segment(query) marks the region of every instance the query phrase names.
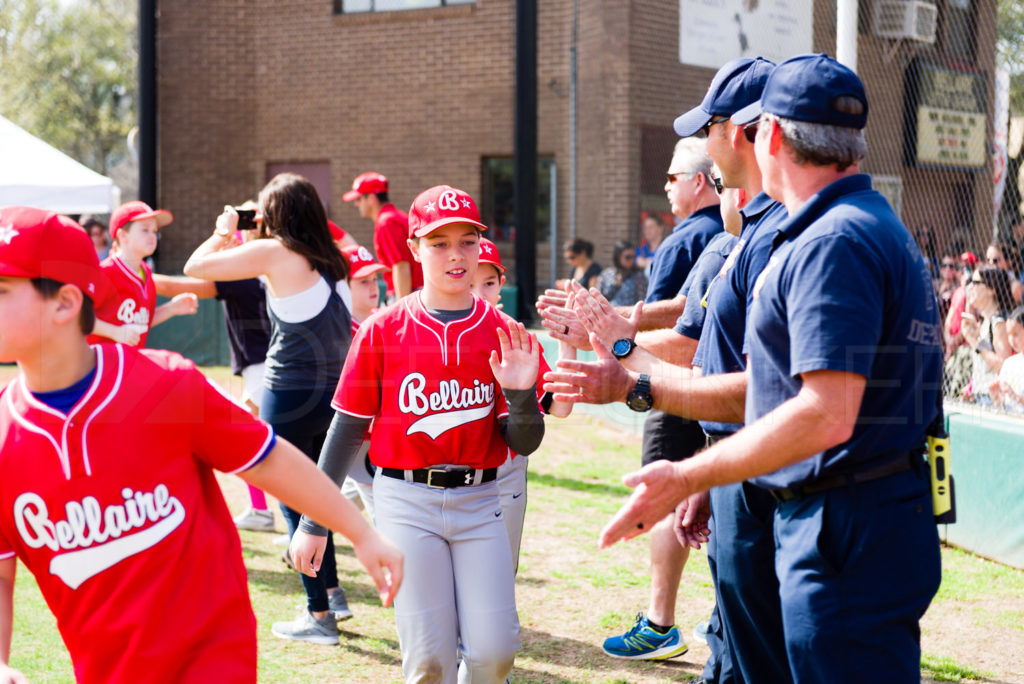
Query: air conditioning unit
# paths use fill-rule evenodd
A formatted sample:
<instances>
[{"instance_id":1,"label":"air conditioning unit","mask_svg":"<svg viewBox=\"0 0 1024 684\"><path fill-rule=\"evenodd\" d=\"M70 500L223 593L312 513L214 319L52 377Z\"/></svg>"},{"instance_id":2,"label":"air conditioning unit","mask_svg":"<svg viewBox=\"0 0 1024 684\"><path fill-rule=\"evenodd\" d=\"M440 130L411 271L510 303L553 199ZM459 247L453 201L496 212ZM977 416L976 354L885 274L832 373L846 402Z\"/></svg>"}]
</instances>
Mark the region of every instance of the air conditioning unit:
<instances>
[{"instance_id":1,"label":"air conditioning unit","mask_svg":"<svg viewBox=\"0 0 1024 684\"><path fill-rule=\"evenodd\" d=\"M918 0L876 0L874 4L874 34L880 37L895 39L905 38L928 43L935 43L938 11L935 4Z\"/></svg>"}]
</instances>

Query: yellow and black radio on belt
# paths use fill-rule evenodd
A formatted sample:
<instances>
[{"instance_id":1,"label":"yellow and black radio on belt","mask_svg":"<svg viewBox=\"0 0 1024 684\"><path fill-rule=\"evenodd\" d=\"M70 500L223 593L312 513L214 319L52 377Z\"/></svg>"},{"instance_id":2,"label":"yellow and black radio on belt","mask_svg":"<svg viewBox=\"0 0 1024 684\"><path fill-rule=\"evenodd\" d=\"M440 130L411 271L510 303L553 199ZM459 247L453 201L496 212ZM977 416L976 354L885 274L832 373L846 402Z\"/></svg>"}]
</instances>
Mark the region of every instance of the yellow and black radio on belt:
<instances>
[{"instance_id":1,"label":"yellow and black radio on belt","mask_svg":"<svg viewBox=\"0 0 1024 684\"><path fill-rule=\"evenodd\" d=\"M952 524L956 522L956 517L954 483L951 468L950 458L951 454L949 437L944 428L944 419L941 411L929 428L927 435L928 458L930 469L934 518L937 524Z\"/></svg>"}]
</instances>

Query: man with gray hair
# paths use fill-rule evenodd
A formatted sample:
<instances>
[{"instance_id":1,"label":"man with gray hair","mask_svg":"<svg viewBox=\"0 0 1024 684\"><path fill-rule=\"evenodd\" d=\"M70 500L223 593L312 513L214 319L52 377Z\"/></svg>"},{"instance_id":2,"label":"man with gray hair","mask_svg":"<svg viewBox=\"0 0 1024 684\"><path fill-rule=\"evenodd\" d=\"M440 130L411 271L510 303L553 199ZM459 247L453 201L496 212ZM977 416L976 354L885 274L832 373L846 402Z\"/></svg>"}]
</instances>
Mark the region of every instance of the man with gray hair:
<instances>
[{"instance_id":1,"label":"man with gray hair","mask_svg":"<svg viewBox=\"0 0 1024 684\"><path fill-rule=\"evenodd\" d=\"M655 252L645 305L677 298L688 275L709 241L723 231L718 197L711 175L712 162L706 151L706 140L687 138L678 141L666 175L665 190L673 213L682 219ZM647 612L639 614L633 627L623 634L608 638L603 645L604 652L614 657L634 659L662 659L676 657L686 652L687 646L675 625L675 607L679 584L690 550L676 542L672 517L668 514L652 533L650 545L651 563L651 593ZM698 423L659 411L651 411L644 423L642 446L642 465L658 460L678 461L694 454L704 445L705 437ZM684 363L692 357L692 348Z\"/></svg>"},{"instance_id":2,"label":"man with gray hair","mask_svg":"<svg viewBox=\"0 0 1024 684\"><path fill-rule=\"evenodd\" d=\"M681 219L655 253L644 303L671 299L675 297L707 242L723 229L718 210L719 201L711 177L712 159L707 155L705 139L683 138L677 142L666 176L665 190L673 214Z\"/></svg>"},{"instance_id":3,"label":"man with gray hair","mask_svg":"<svg viewBox=\"0 0 1024 684\"><path fill-rule=\"evenodd\" d=\"M682 415L713 415L717 420L745 423L742 429L682 463L655 463L623 479L637 491L601 533L602 547L651 529L683 498L711 487L747 480L771 493L778 503L774 517L775 557L787 660L795 682L920 681L920 620L938 588L941 576L938 536L933 518L929 478L922 456L927 430L938 414L942 381L942 335L927 267L909 232L860 169L868 107L864 86L854 73L826 55L800 55L779 65L769 77L760 101L731 117L738 126L760 118L754 146L766 193L785 204L791 219L780 226L768 264L757 280L748 314L745 348L749 356L745 392L724 393L721 377L685 378L668 366L652 374L649 393L655 406ZM544 386L558 400L580 394L575 400L592 401L598 392L622 400L633 390L638 379L618 364L604 346L595 343L596 363L561 361Z\"/></svg>"}]
</instances>

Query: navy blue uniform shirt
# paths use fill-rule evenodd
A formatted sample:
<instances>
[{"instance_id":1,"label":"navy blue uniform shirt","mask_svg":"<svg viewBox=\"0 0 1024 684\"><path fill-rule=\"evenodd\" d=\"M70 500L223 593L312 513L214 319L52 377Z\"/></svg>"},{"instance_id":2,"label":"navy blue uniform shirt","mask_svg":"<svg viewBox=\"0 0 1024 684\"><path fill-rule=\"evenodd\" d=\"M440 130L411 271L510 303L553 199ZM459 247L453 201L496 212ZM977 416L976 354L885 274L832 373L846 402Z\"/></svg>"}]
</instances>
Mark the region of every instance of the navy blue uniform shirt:
<instances>
[{"instance_id":1,"label":"navy blue uniform shirt","mask_svg":"<svg viewBox=\"0 0 1024 684\"><path fill-rule=\"evenodd\" d=\"M675 298L679 293L682 285L703 249L713 236L723 230L723 225L718 204L695 211L681 221L655 251L645 302L648 303Z\"/></svg>"},{"instance_id":2,"label":"navy blue uniform shirt","mask_svg":"<svg viewBox=\"0 0 1024 684\"><path fill-rule=\"evenodd\" d=\"M784 225L768 264L755 285L747 326L750 376L746 398L746 424L750 424L797 394L801 387L801 374L819 370L843 371L867 378L863 400L851 439L791 466L751 480L762 487L777 488L812 482L825 474L848 473L876 467L923 445L926 428L937 413L937 401L942 382L942 338L930 276L918 246L882 195L872 190L869 176L861 174L837 180L815 195Z\"/></svg>"},{"instance_id":3,"label":"navy blue uniform shirt","mask_svg":"<svg viewBox=\"0 0 1024 684\"><path fill-rule=\"evenodd\" d=\"M748 308L756 279L767 264L773 240L788 215L786 207L762 192L753 198L740 212L743 224L738 243L708 292L708 313L692 365L701 367L703 375L710 375L741 372L746 368L744 341ZM735 433L742 424L700 421L702 428L709 434Z\"/></svg>"},{"instance_id":4,"label":"navy blue uniform shirt","mask_svg":"<svg viewBox=\"0 0 1024 684\"><path fill-rule=\"evenodd\" d=\"M681 293L687 296L683 312L677 320L674 330L680 335L696 340L700 339L708 310L704 303L704 297L713 281L721 271L727 258L732 251L739 238L723 230L708 242L686 280L688 286Z\"/></svg>"}]
</instances>

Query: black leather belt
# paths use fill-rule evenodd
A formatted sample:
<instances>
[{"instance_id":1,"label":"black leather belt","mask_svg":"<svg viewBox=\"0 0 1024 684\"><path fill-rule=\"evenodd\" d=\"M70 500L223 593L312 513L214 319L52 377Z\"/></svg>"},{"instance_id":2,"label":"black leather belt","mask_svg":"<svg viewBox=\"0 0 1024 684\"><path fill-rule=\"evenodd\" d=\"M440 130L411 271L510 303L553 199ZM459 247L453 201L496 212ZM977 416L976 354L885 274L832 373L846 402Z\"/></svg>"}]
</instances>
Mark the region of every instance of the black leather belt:
<instances>
[{"instance_id":1,"label":"black leather belt","mask_svg":"<svg viewBox=\"0 0 1024 684\"><path fill-rule=\"evenodd\" d=\"M910 470L916 466L920 460L919 452L913 452L885 464L869 470L851 473L826 476L810 483L786 488L768 490L778 502L784 502L797 498L855 484L863 483L891 476Z\"/></svg>"},{"instance_id":2,"label":"black leather belt","mask_svg":"<svg viewBox=\"0 0 1024 684\"><path fill-rule=\"evenodd\" d=\"M382 475L392 478L426 484L428 487L445 489L476 485L494 481L497 475L497 468L479 469L448 466L447 467L427 468L408 470L389 468L380 468Z\"/></svg>"}]
</instances>

